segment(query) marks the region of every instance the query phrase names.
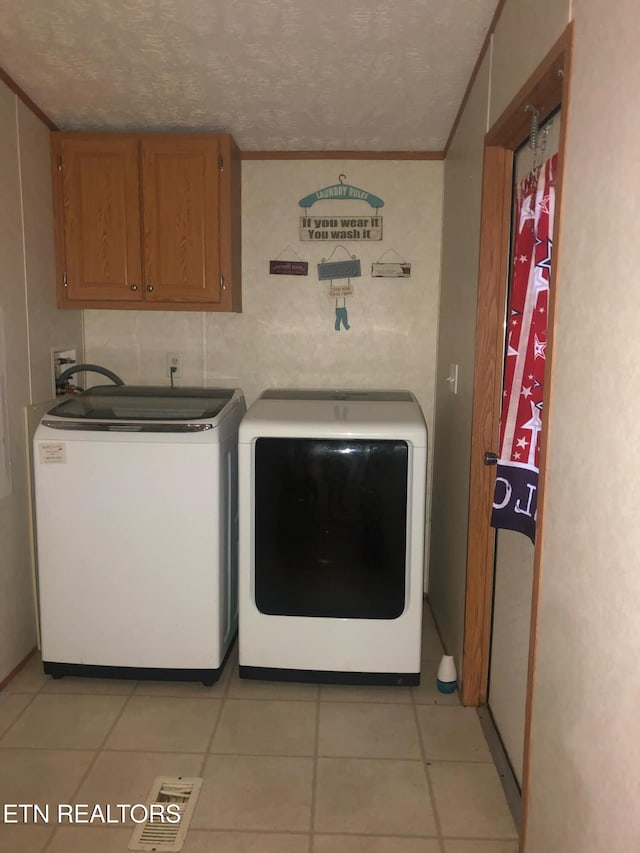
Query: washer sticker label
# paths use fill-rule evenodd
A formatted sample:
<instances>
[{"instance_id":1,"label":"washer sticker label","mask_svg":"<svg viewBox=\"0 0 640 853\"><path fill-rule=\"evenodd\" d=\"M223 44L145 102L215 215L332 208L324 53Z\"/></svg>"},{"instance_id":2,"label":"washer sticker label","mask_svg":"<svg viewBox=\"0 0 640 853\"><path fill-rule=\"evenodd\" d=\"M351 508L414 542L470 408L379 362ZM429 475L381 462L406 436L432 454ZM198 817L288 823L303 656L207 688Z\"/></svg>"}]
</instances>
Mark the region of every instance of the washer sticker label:
<instances>
[{"instance_id":1,"label":"washer sticker label","mask_svg":"<svg viewBox=\"0 0 640 853\"><path fill-rule=\"evenodd\" d=\"M39 460L41 464L58 463L66 464L66 446L64 442L41 442L39 445Z\"/></svg>"}]
</instances>

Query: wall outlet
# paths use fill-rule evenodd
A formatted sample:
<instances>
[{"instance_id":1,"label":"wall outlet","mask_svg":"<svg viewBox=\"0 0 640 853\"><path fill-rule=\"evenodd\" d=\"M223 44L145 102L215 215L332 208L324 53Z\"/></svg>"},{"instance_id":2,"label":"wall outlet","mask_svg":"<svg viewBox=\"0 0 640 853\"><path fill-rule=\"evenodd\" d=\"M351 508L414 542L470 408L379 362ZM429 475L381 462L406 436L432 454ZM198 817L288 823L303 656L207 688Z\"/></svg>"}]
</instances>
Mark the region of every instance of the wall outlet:
<instances>
[{"instance_id":1,"label":"wall outlet","mask_svg":"<svg viewBox=\"0 0 640 853\"><path fill-rule=\"evenodd\" d=\"M167 376L175 378L182 378L182 355L179 353L167 353ZM172 375L172 368L176 368L175 369Z\"/></svg>"}]
</instances>

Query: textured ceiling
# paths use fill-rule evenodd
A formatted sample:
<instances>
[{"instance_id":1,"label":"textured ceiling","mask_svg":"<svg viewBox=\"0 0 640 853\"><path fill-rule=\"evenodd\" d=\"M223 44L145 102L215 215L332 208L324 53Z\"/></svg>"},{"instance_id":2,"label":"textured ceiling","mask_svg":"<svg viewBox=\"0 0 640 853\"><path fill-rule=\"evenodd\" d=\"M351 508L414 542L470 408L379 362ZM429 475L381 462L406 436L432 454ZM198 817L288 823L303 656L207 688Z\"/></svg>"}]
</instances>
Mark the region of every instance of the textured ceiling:
<instances>
[{"instance_id":1,"label":"textured ceiling","mask_svg":"<svg viewBox=\"0 0 640 853\"><path fill-rule=\"evenodd\" d=\"M205 129L231 132L242 150L441 150L445 144L496 7L495 0L187 0L0 0L0 65L61 129Z\"/></svg>"}]
</instances>

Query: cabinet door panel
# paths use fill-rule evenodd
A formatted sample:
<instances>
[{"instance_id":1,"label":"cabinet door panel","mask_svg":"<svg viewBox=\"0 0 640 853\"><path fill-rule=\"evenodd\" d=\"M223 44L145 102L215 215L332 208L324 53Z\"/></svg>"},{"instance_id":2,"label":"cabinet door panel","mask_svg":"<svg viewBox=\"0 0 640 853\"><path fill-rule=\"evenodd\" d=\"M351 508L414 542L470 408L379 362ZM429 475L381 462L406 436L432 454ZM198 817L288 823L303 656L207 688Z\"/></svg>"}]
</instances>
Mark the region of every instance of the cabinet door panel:
<instances>
[{"instance_id":1,"label":"cabinet door panel","mask_svg":"<svg viewBox=\"0 0 640 853\"><path fill-rule=\"evenodd\" d=\"M220 302L219 217L218 145L216 139L160 138L156 140L143 140L142 147L144 245L144 300L150 302Z\"/></svg>"},{"instance_id":2,"label":"cabinet door panel","mask_svg":"<svg viewBox=\"0 0 640 853\"><path fill-rule=\"evenodd\" d=\"M91 139L67 138L62 140L64 232L68 299L85 302L115 299L122 301L138 301L142 298L138 174L138 145L136 139Z\"/></svg>"}]
</instances>

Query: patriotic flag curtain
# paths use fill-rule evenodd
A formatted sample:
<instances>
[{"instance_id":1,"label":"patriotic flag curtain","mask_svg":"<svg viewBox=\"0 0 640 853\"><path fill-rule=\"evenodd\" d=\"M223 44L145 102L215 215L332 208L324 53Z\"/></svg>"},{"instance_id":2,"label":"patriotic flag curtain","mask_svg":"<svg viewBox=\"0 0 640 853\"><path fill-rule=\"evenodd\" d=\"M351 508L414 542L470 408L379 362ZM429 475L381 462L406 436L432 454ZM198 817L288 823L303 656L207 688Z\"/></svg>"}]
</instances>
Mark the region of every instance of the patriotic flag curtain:
<instances>
[{"instance_id":1,"label":"patriotic flag curtain","mask_svg":"<svg viewBox=\"0 0 640 853\"><path fill-rule=\"evenodd\" d=\"M551 265L557 159L555 154L541 168L536 176L527 176L516 189L513 258L513 268L507 316L506 345L499 455L492 515L492 526L522 532L534 542L536 517L543 387L546 355L548 298Z\"/></svg>"}]
</instances>

